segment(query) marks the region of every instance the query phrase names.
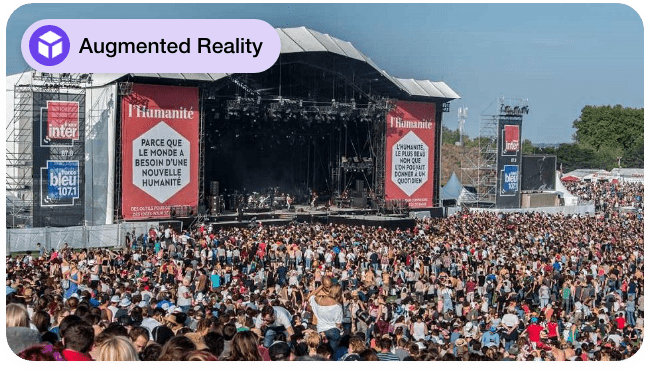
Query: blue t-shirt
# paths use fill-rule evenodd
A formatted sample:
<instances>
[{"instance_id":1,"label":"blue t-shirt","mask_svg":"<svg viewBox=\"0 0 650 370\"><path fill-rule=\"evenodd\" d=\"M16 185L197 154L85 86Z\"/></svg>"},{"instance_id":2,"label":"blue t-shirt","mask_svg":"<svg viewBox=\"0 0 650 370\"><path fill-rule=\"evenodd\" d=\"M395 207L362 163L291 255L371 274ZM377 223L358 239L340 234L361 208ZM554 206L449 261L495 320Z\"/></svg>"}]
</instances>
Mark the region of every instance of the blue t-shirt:
<instances>
[{"instance_id":1,"label":"blue t-shirt","mask_svg":"<svg viewBox=\"0 0 650 370\"><path fill-rule=\"evenodd\" d=\"M211 275L212 288L216 288L220 287L220 281L221 279L219 275L215 274L212 274L214 275Z\"/></svg>"}]
</instances>

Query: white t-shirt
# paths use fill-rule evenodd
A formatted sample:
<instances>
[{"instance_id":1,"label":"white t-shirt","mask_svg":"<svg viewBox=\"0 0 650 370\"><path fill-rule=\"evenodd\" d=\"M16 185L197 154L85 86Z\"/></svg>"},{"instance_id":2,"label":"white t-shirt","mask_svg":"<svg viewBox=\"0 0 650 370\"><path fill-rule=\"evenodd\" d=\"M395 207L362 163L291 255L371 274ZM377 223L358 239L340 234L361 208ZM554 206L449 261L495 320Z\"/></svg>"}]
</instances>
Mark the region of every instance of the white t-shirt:
<instances>
[{"instance_id":1,"label":"white t-shirt","mask_svg":"<svg viewBox=\"0 0 650 370\"><path fill-rule=\"evenodd\" d=\"M426 324L423 322L417 322L413 323L413 338L416 340L425 339L425 334Z\"/></svg>"},{"instance_id":2,"label":"white t-shirt","mask_svg":"<svg viewBox=\"0 0 650 370\"><path fill-rule=\"evenodd\" d=\"M323 332L337 327L337 324L342 324L343 314L342 307L338 304L330 306L322 306L316 303L314 295L310 299L310 304L314 313L318 319L317 328L317 332Z\"/></svg>"},{"instance_id":3,"label":"white t-shirt","mask_svg":"<svg viewBox=\"0 0 650 370\"><path fill-rule=\"evenodd\" d=\"M519 324L519 320L517 316L517 315L509 313L503 316L502 320L503 324L507 326L508 327L513 327L518 325Z\"/></svg>"},{"instance_id":4,"label":"white t-shirt","mask_svg":"<svg viewBox=\"0 0 650 370\"><path fill-rule=\"evenodd\" d=\"M159 326L162 324L156 320L152 318L144 318L141 323L140 326L146 328L149 332L149 336L150 340L154 340L153 336L151 334L155 327Z\"/></svg>"},{"instance_id":5,"label":"white t-shirt","mask_svg":"<svg viewBox=\"0 0 650 370\"><path fill-rule=\"evenodd\" d=\"M291 316L289 312L285 308L278 306L273 306L276 318L274 323L267 325L270 327L276 327L281 326L287 328L292 328L291 321ZM261 328L264 322L263 317L262 319L262 314L258 314L255 325L257 329Z\"/></svg>"},{"instance_id":6,"label":"white t-shirt","mask_svg":"<svg viewBox=\"0 0 650 370\"><path fill-rule=\"evenodd\" d=\"M187 286L181 285L178 290L178 294L177 303L178 306L187 306L191 305L192 300L190 296L190 298L186 298L184 297L185 293L189 293L189 290Z\"/></svg>"}]
</instances>

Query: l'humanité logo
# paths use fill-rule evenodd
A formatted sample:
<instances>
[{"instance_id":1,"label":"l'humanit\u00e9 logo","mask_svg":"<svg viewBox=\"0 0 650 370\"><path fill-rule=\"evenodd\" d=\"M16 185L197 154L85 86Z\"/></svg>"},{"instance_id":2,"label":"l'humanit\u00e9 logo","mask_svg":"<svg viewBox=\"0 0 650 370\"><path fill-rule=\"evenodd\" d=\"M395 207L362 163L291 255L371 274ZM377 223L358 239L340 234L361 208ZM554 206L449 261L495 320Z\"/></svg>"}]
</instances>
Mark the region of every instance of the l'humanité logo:
<instances>
[{"instance_id":1,"label":"l'humanit\u00e9 logo","mask_svg":"<svg viewBox=\"0 0 650 370\"><path fill-rule=\"evenodd\" d=\"M39 28L31 35L29 42L29 47L30 53L36 62L44 66L54 66L63 62L68 55L70 50L70 41L68 35L59 27L52 25L47 25Z\"/></svg>"}]
</instances>

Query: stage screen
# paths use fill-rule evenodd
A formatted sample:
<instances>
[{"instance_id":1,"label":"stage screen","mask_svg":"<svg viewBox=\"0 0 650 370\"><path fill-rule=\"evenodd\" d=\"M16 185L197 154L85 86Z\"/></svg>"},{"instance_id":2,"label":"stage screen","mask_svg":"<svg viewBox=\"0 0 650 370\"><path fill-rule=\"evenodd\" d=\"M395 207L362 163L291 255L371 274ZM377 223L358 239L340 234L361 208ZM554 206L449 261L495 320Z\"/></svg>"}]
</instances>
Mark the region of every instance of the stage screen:
<instances>
[{"instance_id":1,"label":"stage screen","mask_svg":"<svg viewBox=\"0 0 650 370\"><path fill-rule=\"evenodd\" d=\"M522 158L522 178L521 185L523 191L532 191L555 190L555 185L556 157L549 155L524 155Z\"/></svg>"},{"instance_id":2,"label":"stage screen","mask_svg":"<svg viewBox=\"0 0 650 370\"><path fill-rule=\"evenodd\" d=\"M435 150L435 104L429 103L398 101L394 110L387 113L385 198L387 202L395 200L403 200L407 202L410 208L419 208L432 207L435 182L434 176Z\"/></svg>"},{"instance_id":3,"label":"stage screen","mask_svg":"<svg viewBox=\"0 0 650 370\"><path fill-rule=\"evenodd\" d=\"M84 160L85 94L76 94L52 92L35 92L33 103L34 130L33 135L33 174L34 178L33 197L33 227L43 227L50 226L57 227L78 226L83 224L84 216Z\"/></svg>"},{"instance_id":4,"label":"stage screen","mask_svg":"<svg viewBox=\"0 0 650 370\"><path fill-rule=\"evenodd\" d=\"M198 202L198 179L199 111L198 88L188 87L134 84L132 92L122 100L122 215L124 219L137 219L170 218L172 209L189 208L196 214Z\"/></svg>"}]
</instances>

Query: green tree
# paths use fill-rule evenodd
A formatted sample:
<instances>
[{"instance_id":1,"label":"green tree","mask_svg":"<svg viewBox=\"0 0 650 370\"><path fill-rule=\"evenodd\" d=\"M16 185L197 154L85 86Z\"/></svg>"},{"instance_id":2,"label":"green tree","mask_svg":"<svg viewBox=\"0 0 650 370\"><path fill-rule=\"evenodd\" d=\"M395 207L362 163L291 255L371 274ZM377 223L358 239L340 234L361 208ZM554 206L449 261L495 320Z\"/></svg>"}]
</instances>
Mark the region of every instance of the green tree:
<instances>
[{"instance_id":1,"label":"green tree","mask_svg":"<svg viewBox=\"0 0 650 370\"><path fill-rule=\"evenodd\" d=\"M624 151L621 160L621 167L636 168L644 168L644 146L642 142L633 147L628 150Z\"/></svg>"},{"instance_id":2,"label":"green tree","mask_svg":"<svg viewBox=\"0 0 650 370\"><path fill-rule=\"evenodd\" d=\"M624 151L629 150L637 146L643 139L644 112L643 108L638 109L634 108L625 108L620 105L613 106L585 106L582 110L580 118L572 123L576 131L573 139L579 144L591 147L598 151L602 148L607 148Z\"/></svg>"},{"instance_id":3,"label":"green tree","mask_svg":"<svg viewBox=\"0 0 650 370\"><path fill-rule=\"evenodd\" d=\"M460 136L459 131L458 129L452 130L443 125L442 127L441 138L442 143L451 144L451 145L455 145L455 143L460 141Z\"/></svg>"},{"instance_id":4,"label":"green tree","mask_svg":"<svg viewBox=\"0 0 650 370\"><path fill-rule=\"evenodd\" d=\"M522 153L525 155L535 154L535 149L532 143L529 139L524 139L522 142Z\"/></svg>"}]
</instances>

